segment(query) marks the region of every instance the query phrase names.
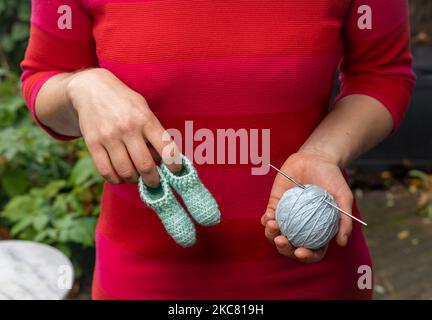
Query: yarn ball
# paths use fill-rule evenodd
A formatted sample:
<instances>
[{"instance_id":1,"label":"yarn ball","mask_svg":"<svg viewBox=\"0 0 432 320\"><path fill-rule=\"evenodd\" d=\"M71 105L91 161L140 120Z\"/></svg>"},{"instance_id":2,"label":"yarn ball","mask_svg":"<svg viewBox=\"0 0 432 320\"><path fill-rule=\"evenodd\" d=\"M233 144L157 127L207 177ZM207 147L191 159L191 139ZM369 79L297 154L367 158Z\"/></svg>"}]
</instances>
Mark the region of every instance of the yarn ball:
<instances>
[{"instance_id":1,"label":"yarn ball","mask_svg":"<svg viewBox=\"0 0 432 320\"><path fill-rule=\"evenodd\" d=\"M305 247L311 249L318 249L326 245L337 233L339 226L339 214L338 210L326 203L326 200L336 205L336 201L328 192L316 185L306 185L305 189L298 187L293 187L285 192L279 202L276 209L276 220L279 226L281 233L286 236L293 246L298 247Z\"/></svg>"}]
</instances>

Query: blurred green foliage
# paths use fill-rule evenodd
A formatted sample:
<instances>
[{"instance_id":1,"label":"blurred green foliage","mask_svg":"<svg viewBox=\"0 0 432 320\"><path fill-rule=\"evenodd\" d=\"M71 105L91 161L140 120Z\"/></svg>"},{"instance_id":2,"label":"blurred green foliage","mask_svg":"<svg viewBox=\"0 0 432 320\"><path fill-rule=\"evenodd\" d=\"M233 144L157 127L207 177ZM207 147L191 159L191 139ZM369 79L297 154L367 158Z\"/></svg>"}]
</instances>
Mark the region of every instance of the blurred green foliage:
<instances>
[{"instance_id":1,"label":"blurred green foliage","mask_svg":"<svg viewBox=\"0 0 432 320\"><path fill-rule=\"evenodd\" d=\"M420 214L426 217L432 218L432 174L429 174L423 171L417 170L412 170L409 172L409 176L411 179L411 188L414 187L415 191L419 190L419 196L417 201L418 211Z\"/></svg>"},{"instance_id":2,"label":"blurred green foliage","mask_svg":"<svg viewBox=\"0 0 432 320\"><path fill-rule=\"evenodd\" d=\"M25 48L26 47L29 33L29 25L31 10L31 0L0 0L0 46L1 48L0 53L1 65L3 68L7 67L15 71L17 70L22 59Z\"/></svg>"},{"instance_id":3,"label":"blurred green foliage","mask_svg":"<svg viewBox=\"0 0 432 320\"><path fill-rule=\"evenodd\" d=\"M20 69L19 64L23 57L29 32L30 0L0 0L0 226L12 238L42 242L55 246L69 256L74 264L77 277L81 275L82 270L90 271L92 266L95 227L100 210L100 198L103 182L95 167L83 141L61 142L55 140L37 126L33 120L20 94L19 73Z\"/></svg>"}]
</instances>

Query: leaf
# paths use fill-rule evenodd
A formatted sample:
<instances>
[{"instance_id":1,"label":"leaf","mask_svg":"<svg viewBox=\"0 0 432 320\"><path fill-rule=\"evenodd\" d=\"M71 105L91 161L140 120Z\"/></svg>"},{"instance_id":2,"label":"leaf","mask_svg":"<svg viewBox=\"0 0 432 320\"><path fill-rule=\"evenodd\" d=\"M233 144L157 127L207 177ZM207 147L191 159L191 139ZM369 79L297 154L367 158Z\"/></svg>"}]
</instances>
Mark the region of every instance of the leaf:
<instances>
[{"instance_id":1,"label":"leaf","mask_svg":"<svg viewBox=\"0 0 432 320\"><path fill-rule=\"evenodd\" d=\"M407 230L403 230L401 231L397 234L397 238L400 240L403 240L409 237L410 236L410 232Z\"/></svg>"},{"instance_id":2,"label":"leaf","mask_svg":"<svg viewBox=\"0 0 432 320\"><path fill-rule=\"evenodd\" d=\"M68 194L64 193L61 194L58 194L56 198L54 199L53 208L54 213L56 216L60 216L66 214L67 214L68 209L67 204L68 206L67 199Z\"/></svg>"},{"instance_id":3,"label":"leaf","mask_svg":"<svg viewBox=\"0 0 432 320\"><path fill-rule=\"evenodd\" d=\"M14 91L8 85L5 89L5 86L1 84L0 89L0 128L5 128L9 127L15 123L20 116L20 112L24 104L24 100L20 97L16 91L12 95L7 91Z\"/></svg>"},{"instance_id":4,"label":"leaf","mask_svg":"<svg viewBox=\"0 0 432 320\"><path fill-rule=\"evenodd\" d=\"M63 243L67 243L69 239L68 236L68 230L60 230L59 234L58 241Z\"/></svg>"},{"instance_id":5,"label":"leaf","mask_svg":"<svg viewBox=\"0 0 432 320\"><path fill-rule=\"evenodd\" d=\"M74 223L74 219L73 215L69 214L53 222L54 225L56 229L63 231L67 232L69 228L71 228ZM61 234L62 238L68 236L63 234Z\"/></svg>"},{"instance_id":6,"label":"leaf","mask_svg":"<svg viewBox=\"0 0 432 320\"><path fill-rule=\"evenodd\" d=\"M32 228L25 228L19 235L19 239L26 240L34 241L36 234L35 230Z\"/></svg>"},{"instance_id":7,"label":"leaf","mask_svg":"<svg viewBox=\"0 0 432 320\"><path fill-rule=\"evenodd\" d=\"M64 188L67 184L68 183L64 180L56 180L58 181L53 181L47 185L44 189L44 193L47 197L52 198L58 194L60 190Z\"/></svg>"},{"instance_id":8,"label":"leaf","mask_svg":"<svg viewBox=\"0 0 432 320\"><path fill-rule=\"evenodd\" d=\"M2 35L4 36L0 39L0 43L4 50L5 51L9 53L10 52L14 49L15 42L14 41L12 37L7 35Z\"/></svg>"},{"instance_id":9,"label":"leaf","mask_svg":"<svg viewBox=\"0 0 432 320\"><path fill-rule=\"evenodd\" d=\"M52 244L56 242L57 240L57 236L58 234L56 230L51 228L49 228L40 232L34 237L33 241L46 243L48 244Z\"/></svg>"},{"instance_id":10,"label":"leaf","mask_svg":"<svg viewBox=\"0 0 432 320\"><path fill-rule=\"evenodd\" d=\"M28 21L30 20L31 9L30 11L30 1L22 1L24 2L20 2L20 5L18 9L18 17L21 21L25 21L28 25Z\"/></svg>"},{"instance_id":11,"label":"leaf","mask_svg":"<svg viewBox=\"0 0 432 320\"><path fill-rule=\"evenodd\" d=\"M45 242L45 241L47 237L47 230L43 230L45 231L42 231L37 234L33 240L37 242Z\"/></svg>"},{"instance_id":12,"label":"leaf","mask_svg":"<svg viewBox=\"0 0 432 320\"><path fill-rule=\"evenodd\" d=\"M35 203L35 199L28 195L23 195L19 196L16 196L9 201L5 208L0 214L2 216L6 218L12 222L16 222L28 216L33 214Z\"/></svg>"},{"instance_id":13,"label":"leaf","mask_svg":"<svg viewBox=\"0 0 432 320\"><path fill-rule=\"evenodd\" d=\"M1 177L1 181L4 189L9 196L12 197L23 193L29 189L30 184L25 173L21 170L15 168L7 167L6 168Z\"/></svg>"},{"instance_id":14,"label":"leaf","mask_svg":"<svg viewBox=\"0 0 432 320\"><path fill-rule=\"evenodd\" d=\"M419 170L410 170L409 172L409 176L413 178L417 178L417 179L421 180L422 184L427 188L429 187L429 177L426 173Z\"/></svg>"},{"instance_id":15,"label":"leaf","mask_svg":"<svg viewBox=\"0 0 432 320\"><path fill-rule=\"evenodd\" d=\"M66 245L61 243L59 243L55 245L56 248L63 252L66 256L70 258L72 255L71 249Z\"/></svg>"},{"instance_id":16,"label":"leaf","mask_svg":"<svg viewBox=\"0 0 432 320\"><path fill-rule=\"evenodd\" d=\"M71 227L69 231L68 238L69 236L69 241L77 243L88 247L93 245L94 243L95 232L96 220L92 217L88 218L84 218L76 219Z\"/></svg>"},{"instance_id":17,"label":"leaf","mask_svg":"<svg viewBox=\"0 0 432 320\"><path fill-rule=\"evenodd\" d=\"M12 27L11 36L14 41L20 41L28 38L29 30L29 26L27 23L19 22L15 22Z\"/></svg>"},{"instance_id":18,"label":"leaf","mask_svg":"<svg viewBox=\"0 0 432 320\"><path fill-rule=\"evenodd\" d=\"M16 236L22 231L32 224L33 220L33 217L31 216L27 216L14 225L11 230L11 234L12 236Z\"/></svg>"},{"instance_id":19,"label":"leaf","mask_svg":"<svg viewBox=\"0 0 432 320\"><path fill-rule=\"evenodd\" d=\"M39 215L35 217L33 221L33 226L37 232L41 232L47 225L49 221L49 217L46 215Z\"/></svg>"},{"instance_id":20,"label":"leaf","mask_svg":"<svg viewBox=\"0 0 432 320\"><path fill-rule=\"evenodd\" d=\"M72 170L70 177L70 183L75 186L79 186L83 184L88 181L93 181L97 182L102 180L95 166L91 157L87 156L80 159L77 163Z\"/></svg>"}]
</instances>

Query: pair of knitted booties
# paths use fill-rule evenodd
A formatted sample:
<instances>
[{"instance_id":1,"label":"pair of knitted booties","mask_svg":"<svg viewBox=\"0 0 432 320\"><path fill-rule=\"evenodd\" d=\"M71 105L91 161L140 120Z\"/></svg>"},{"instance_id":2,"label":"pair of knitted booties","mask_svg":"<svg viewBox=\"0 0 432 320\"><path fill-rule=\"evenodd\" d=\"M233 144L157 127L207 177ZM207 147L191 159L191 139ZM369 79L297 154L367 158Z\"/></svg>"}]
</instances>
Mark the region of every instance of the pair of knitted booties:
<instances>
[{"instance_id":1,"label":"pair of knitted booties","mask_svg":"<svg viewBox=\"0 0 432 320\"><path fill-rule=\"evenodd\" d=\"M192 247L196 241L196 235L194 223L175 197L170 186L172 186L177 193L182 199L190 214L195 220L199 224L203 226L212 226L220 223L220 212L217 203L211 194L201 182L193 165L184 155L181 155L182 161L182 170L178 173L172 173L164 163L157 168L160 176L160 185L155 188L151 188L146 185L140 176L138 185L141 200L149 207L154 210L159 217L168 233L177 243L183 247Z\"/></svg>"}]
</instances>

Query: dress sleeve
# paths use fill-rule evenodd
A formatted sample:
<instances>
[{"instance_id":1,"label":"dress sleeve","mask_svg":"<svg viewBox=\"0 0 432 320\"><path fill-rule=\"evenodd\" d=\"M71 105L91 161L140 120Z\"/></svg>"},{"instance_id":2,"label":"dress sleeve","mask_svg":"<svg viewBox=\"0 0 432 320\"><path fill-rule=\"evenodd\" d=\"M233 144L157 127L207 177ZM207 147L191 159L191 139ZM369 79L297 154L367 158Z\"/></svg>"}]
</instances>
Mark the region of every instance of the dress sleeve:
<instances>
[{"instance_id":1,"label":"dress sleeve","mask_svg":"<svg viewBox=\"0 0 432 320\"><path fill-rule=\"evenodd\" d=\"M32 0L32 11L29 43L23 60L21 64L22 71L21 82L22 94L33 117L37 124L55 139L64 141L76 138L59 134L43 124L37 117L35 111L35 100L40 89L47 80L56 74L75 71L86 68L98 66L94 41L92 34L92 19L82 4L81 0Z\"/></svg>"},{"instance_id":2,"label":"dress sleeve","mask_svg":"<svg viewBox=\"0 0 432 320\"><path fill-rule=\"evenodd\" d=\"M344 52L340 67L340 76L341 90L335 100L335 104L345 96L353 94L362 94L370 96L381 102L391 114L393 119L393 131L399 126L407 109L412 93L416 78L412 70L412 57L409 40L410 36L408 5L408 0L353 0L345 21L342 32L344 44Z\"/></svg>"}]
</instances>

